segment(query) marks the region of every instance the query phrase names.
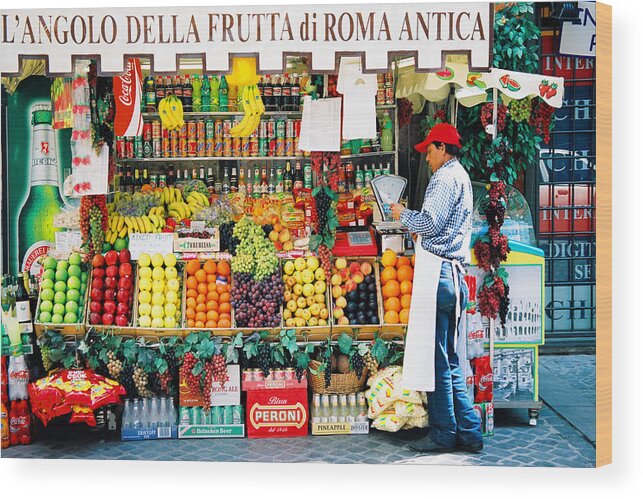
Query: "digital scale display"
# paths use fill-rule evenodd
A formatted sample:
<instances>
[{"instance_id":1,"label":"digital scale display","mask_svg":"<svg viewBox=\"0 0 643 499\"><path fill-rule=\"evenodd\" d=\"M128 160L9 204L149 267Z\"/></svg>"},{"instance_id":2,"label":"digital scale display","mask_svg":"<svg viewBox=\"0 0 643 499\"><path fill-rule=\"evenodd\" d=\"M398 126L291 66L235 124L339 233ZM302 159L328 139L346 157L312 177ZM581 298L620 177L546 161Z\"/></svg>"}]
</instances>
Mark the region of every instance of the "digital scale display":
<instances>
[{"instance_id":1,"label":"digital scale display","mask_svg":"<svg viewBox=\"0 0 643 499\"><path fill-rule=\"evenodd\" d=\"M351 246L367 246L372 245L373 242L371 233L367 231L362 231L358 232L348 232L348 241Z\"/></svg>"}]
</instances>

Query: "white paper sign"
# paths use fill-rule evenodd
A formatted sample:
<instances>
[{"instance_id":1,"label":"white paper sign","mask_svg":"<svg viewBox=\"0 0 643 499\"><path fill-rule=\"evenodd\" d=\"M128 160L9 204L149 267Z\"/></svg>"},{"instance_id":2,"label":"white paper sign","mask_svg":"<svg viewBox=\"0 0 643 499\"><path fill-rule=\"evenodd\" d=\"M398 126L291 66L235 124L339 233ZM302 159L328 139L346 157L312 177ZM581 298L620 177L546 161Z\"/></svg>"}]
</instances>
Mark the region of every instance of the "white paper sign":
<instances>
[{"instance_id":1,"label":"white paper sign","mask_svg":"<svg viewBox=\"0 0 643 499\"><path fill-rule=\"evenodd\" d=\"M236 405L240 404L241 385L240 380L240 368L238 364L227 365L227 371L229 379L222 388L219 382L214 382L212 386L211 399L211 406L221 406Z\"/></svg>"},{"instance_id":2,"label":"white paper sign","mask_svg":"<svg viewBox=\"0 0 643 499\"><path fill-rule=\"evenodd\" d=\"M98 156L92 147L89 157L89 164L76 166L72 167L73 183L73 196L78 197L88 195L102 195L108 193L108 177L109 155L109 147L105 143Z\"/></svg>"},{"instance_id":3,"label":"white paper sign","mask_svg":"<svg viewBox=\"0 0 643 499\"><path fill-rule=\"evenodd\" d=\"M578 2L579 15L581 22L580 24L572 24L572 22L564 22L561 33L560 47L559 51L561 54L568 55L592 57L596 57L596 7L594 2Z\"/></svg>"},{"instance_id":4,"label":"white paper sign","mask_svg":"<svg viewBox=\"0 0 643 499\"><path fill-rule=\"evenodd\" d=\"M319 151L336 152L340 151L341 142L340 135L341 107L342 98L332 98L312 100L310 96L305 96L299 143L299 149L306 151Z\"/></svg>"},{"instance_id":5,"label":"white paper sign","mask_svg":"<svg viewBox=\"0 0 643 499\"><path fill-rule=\"evenodd\" d=\"M138 260L140 254L145 253L151 254L158 253L165 255L173 252L174 237L174 233L155 233L151 234L141 233L134 233L130 235L129 242L129 248L132 260Z\"/></svg>"},{"instance_id":6,"label":"white paper sign","mask_svg":"<svg viewBox=\"0 0 643 499\"><path fill-rule=\"evenodd\" d=\"M82 246L82 233L78 230L69 230L65 231L60 231L55 233L55 248L57 254L61 253L68 254Z\"/></svg>"}]
</instances>

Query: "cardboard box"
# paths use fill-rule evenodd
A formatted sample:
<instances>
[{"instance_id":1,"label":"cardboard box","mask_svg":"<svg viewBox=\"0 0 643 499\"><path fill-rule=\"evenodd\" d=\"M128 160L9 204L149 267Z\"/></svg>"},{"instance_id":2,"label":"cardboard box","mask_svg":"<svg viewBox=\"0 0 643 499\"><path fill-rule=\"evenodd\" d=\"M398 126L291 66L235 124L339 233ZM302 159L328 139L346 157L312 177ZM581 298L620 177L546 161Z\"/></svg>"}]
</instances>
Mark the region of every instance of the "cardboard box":
<instances>
[{"instance_id":1,"label":"cardboard box","mask_svg":"<svg viewBox=\"0 0 643 499\"><path fill-rule=\"evenodd\" d=\"M238 364L229 364L227 368L229 379L222 388L220 384L215 381L212 386L212 391L210 397L210 405L215 406L239 405L241 402L240 391L241 393L240 369ZM190 392L184 379L180 376L179 383L180 399L179 406L186 407L203 406L203 400L201 395L196 396Z\"/></svg>"},{"instance_id":2,"label":"cardboard box","mask_svg":"<svg viewBox=\"0 0 643 499\"><path fill-rule=\"evenodd\" d=\"M178 434L177 427L165 427L154 429L137 429L133 428L121 430L121 440L124 441L152 440L163 439L176 439Z\"/></svg>"},{"instance_id":3,"label":"cardboard box","mask_svg":"<svg viewBox=\"0 0 643 499\"><path fill-rule=\"evenodd\" d=\"M308 394L306 389L283 390L279 389L272 390L253 390L247 392L246 419L249 438L271 438L305 436L308 434L309 413L308 408Z\"/></svg>"},{"instance_id":4,"label":"cardboard box","mask_svg":"<svg viewBox=\"0 0 643 499\"><path fill-rule=\"evenodd\" d=\"M312 435L339 435L362 434L368 434L370 430L370 425L368 421L364 422L340 423L311 423L311 431Z\"/></svg>"},{"instance_id":5,"label":"cardboard box","mask_svg":"<svg viewBox=\"0 0 643 499\"><path fill-rule=\"evenodd\" d=\"M243 438L245 434L245 426L243 423L238 425L180 425L178 429L178 439L184 439L211 438Z\"/></svg>"}]
</instances>

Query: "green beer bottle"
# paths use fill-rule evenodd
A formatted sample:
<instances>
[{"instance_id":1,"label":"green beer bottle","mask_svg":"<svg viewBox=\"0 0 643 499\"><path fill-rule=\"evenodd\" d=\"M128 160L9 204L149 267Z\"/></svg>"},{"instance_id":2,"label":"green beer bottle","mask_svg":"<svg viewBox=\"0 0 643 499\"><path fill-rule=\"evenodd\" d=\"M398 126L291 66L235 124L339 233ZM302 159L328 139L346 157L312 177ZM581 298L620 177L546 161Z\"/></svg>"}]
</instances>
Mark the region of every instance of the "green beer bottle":
<instances>
[{"instance_id":1,"label":"green beer bottle","mask_svg":"<svg viewBox=\"0 0 643 499\"><path fill-rule=\"evenodd\" d=\"M40 274L40 265L36 264L36 260L43 255L54 245L54 231L53 220L54 216L62 211L64 204L60 194L59 169L55 135L52 126L52 113L50 104L37 104L32 107L32 133L30 179L30 190L26 201L20 211L18 223L18 233L20 270L35 275Z\"/></svg>"}]
</instances>

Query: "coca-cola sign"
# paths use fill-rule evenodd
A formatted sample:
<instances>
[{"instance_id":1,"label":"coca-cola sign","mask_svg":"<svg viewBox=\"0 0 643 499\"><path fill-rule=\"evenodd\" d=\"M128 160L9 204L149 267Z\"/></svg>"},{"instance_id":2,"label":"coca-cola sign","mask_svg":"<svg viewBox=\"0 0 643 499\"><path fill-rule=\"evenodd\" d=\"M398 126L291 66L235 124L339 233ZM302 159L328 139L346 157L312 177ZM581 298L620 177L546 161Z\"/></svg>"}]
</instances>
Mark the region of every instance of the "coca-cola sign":
<instances>
[{"instance_id":1,"label":"coca-cola sign","mask_svg":"<svg viewBox=\"0 0 643 499\"><path fill-rule=\"evenodd\" d=\"M142 89L142 74L139 59L129 59L126 66L126 72L113 78L113 87L115 99L116 111L114 121L114 133L118 136L135 136L142 135L143 123L141 111Z\"/></svg>"},{"instance_id":2,"label":"coca-cola sign","mask_svg":"<svg viewBox=\"0 0 643 499\"><path fill-rule=\"evenodd\" d=\"M9 377L10 381L28 381L29 377L29 371L27 370L19 370L21 371L16 371L10 372Z\"/></svg>"}]
</instances>

